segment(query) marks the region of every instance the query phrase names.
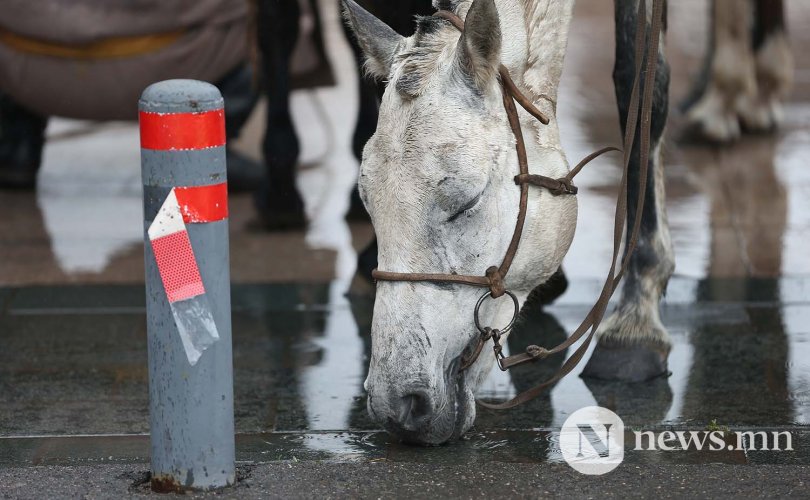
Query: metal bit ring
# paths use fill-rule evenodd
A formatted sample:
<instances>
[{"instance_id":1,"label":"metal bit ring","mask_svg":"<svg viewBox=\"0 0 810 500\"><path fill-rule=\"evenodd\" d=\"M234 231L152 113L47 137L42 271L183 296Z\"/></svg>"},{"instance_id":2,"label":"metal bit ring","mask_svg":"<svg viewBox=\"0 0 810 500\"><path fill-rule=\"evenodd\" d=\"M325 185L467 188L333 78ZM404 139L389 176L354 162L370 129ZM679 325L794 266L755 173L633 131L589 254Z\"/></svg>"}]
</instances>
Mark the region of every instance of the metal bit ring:
<instances>
[{"instance_id":1,"label":"metal bit ring","mask_svg":"<svg viewBox=\"0 0 810 500\"><path fill-rule=\"evenodd\" d=\"M509 296L512 300L514 305L514 311L512 319L507 326L499 330L501 334L506 334L513 328L519 313L519 301L515 294L509 291L505 291L505 294ZM484 301L492 296L492 292L488 291L480 297L476 304L474 311L474 322L476 327L482 335L486 335L485 328L481 326L479 318L479 310Z\"/></svg>"}]
</instances>

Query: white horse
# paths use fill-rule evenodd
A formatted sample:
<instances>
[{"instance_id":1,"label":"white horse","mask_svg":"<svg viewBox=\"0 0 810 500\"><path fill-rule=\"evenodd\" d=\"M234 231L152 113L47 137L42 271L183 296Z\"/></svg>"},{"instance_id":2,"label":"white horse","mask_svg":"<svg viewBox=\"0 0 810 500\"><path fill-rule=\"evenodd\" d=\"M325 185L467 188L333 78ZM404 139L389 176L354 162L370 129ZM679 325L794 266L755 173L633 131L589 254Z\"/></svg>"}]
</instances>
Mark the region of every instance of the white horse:
<instances>
[{"instance_id":1,"label":"white horse","mask_svg":"<svg viewBox=\"0 0 810 500\"><path fill-rule=\"evenodd\" d=\"M574 0L487 0L435 1L435 7L453 11L467 23L463 35L441 17L419 18L417 33L405 39L351 0L344 0L346 16L365 54L367 71L389 83L380 107L378 129L365 147L359 181L361 196L371 216L379 242L379 269L403 273L451 273L482 276L488 267L501 263L514 229L520 191L513 180L517 172L515 138L507 120L498 79L499 64L505 65L518 87L551 121L545 126L521 110L520 117L527 144L530 172L558 179L570 171L555 118L557 96ZM474 392L492 368L493 356L488 348L469 369L459 372L461 356L479 337L473 323L473 309L482 291L470 286L429 283L379 281L372 325L372 353L366 387L370 415L392 433L411 443L436 444L458 437L472 426L475 416ZM602 326L595 351L585 375L606 379L645 380L666 373L670 339L659 318L659 300L674 266L664 207L661 141L666 120L669 76L661 43L653 106L650 172L638 248L632 257L619 307ZM578 213L575 195L554 196L544 189L530 188L526 225L505 285L523 301L533 289L545 282L559 267L572 241ZM616 0L617 59L614 75L622 124L627 116L635 71L634 42L638 1ZM494 327L508 323L513 314L510 300L486 301L481 314L482 322ZM630 162L628 224L633 224L639 163L637 146Z\"/></svg>"}]
</instances>

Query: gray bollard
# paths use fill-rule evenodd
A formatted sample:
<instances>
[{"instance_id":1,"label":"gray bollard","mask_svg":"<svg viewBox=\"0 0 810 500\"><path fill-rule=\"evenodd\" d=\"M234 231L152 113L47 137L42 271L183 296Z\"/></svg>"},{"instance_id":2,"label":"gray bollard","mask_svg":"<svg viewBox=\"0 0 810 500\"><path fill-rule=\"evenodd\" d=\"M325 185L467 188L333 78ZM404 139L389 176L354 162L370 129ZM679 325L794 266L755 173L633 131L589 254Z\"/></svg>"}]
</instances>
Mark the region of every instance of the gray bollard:
<instances>
[{"instance_id":1,"label":"gray bollard","mask_svg":"<svg viewBox=\"0 0 810 500\"><path fill-rule=\"evenodd\" d=\"M212 489L233 485L235 481L235 461L228 222L223 98L215 86L192 80L168 80L151 85L143 93L139 103L141 135L142 175L144 188L145 258L151 445L152 490L162 492Z\"/></svg>"}]
</instances>

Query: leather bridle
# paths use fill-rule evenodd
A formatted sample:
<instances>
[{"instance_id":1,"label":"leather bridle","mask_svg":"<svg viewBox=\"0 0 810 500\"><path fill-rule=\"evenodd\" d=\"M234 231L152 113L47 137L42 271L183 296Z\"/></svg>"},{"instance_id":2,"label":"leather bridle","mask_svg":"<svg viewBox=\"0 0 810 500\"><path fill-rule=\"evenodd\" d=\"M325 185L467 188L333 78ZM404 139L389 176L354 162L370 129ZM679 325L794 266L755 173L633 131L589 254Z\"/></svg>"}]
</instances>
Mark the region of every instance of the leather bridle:
<instances>
[{"instance_id":1,"label":"leather bridle","mask_svg":"<svg viewBox=\"0 0 810 500\"><path fill-rule=\"evenodd\" d=\"M551 349L530 344L522 353L506 357L502 352L501 337L511 331L519 312L518 298L505 288L504 282L517 252L525 223L527 211L529 186L545 188L554 196L578 194L572 180L589 162L608 151L623 151L613 147L604 148L586 157L564 177L557 179L529 173L527 154L516 102L543 124L549 124L549 119L529 101L516 86L505 66L498 67L503 100L510 127L515 137L519 171L514 180L521 190L518 217L510 243L500 265L488 267L484 276L430 273L402 273L374 270L371 275L378 281L428 282L460 284L490 289L478 300L474 310L474 322L480 333L476 345L463 357L460 372L471 366L478 358L487 341L493 340L494 351L499 368L504 371L524 363L541 359L566 350L589 332L584 341L551 379L536 386L503 403L495 404L478 401L482 406L493 409L507 409L529 401L567 374L578 364L587 350L604 315L611 297L627 268L630 257L636 248L645 198L650 148L650 131L653 91L657 66L659 41L663 20L663 0L653 0L652 23L646 57L646 67L642 68L646 27L646 0L640 0L635 41L636 70L625 131L624 148L624 165L615 214L612 263L599 298L574 333L563 342ZM627 216L627 187L630 159L639 117L639 84L644 75L644 91L641 104L639 193L635 220L618 273L616 273L622 236ZM507 294L514 303L514 313L509 325L500 329L482 326L479 319L479 309L486 299L500 297ZM440 9L435 15L448 21L460 31L464 32L464 22L455 13Z\"/></svg>"}]
</instances>

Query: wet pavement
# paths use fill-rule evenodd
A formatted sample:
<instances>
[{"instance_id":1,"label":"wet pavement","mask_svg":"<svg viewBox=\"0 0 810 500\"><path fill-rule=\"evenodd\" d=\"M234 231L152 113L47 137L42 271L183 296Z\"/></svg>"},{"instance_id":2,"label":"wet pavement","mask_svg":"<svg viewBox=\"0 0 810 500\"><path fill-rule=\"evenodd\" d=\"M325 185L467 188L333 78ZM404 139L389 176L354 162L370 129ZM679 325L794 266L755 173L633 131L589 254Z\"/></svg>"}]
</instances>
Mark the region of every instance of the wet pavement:
<instances>
[{"instance_id":1,"label":"wet pavement","mask_svg":"<svg viewBox=\"0 0 810 500\"><path fill-rule=\"evenodd\" d=\"M809 463L810 451L810 278L701 280L673 279L661 315L675 342L670 359L671 376L648 383L626 384L586 381L574 375L564 379L545 396L517 409L501 412L482 409L467 442L429 451L397 444L381 433L365 412L364 381L370 344L371 296L335 297L332 285L233 285L235 408L239 458L250 461L282 459L372 459L434 461L445 463L488 461L542 462L561 458L554 445L555 431L571 412L594 403L615 410L630 428L649 430L687 429L704 430L713 425L735 430L774 429L793 432L795 450L753 456L744 453L710 454L705 460L736 463ZM0 327L5 345L0 357L0 440L0 465L81 463L103 459L114 462L143 461L147 457L148 407L143 287L125 285L0 288ZM555 344L586 314L599 282L575 281L568 293L551 308L528 305L508 345ZM505 374L495 369L479 393L480 398L502 399L549 377L562 364L561 356ZM698 460L664 453L669 461Z\"/></svg>"},{"instance_id":2,"label":"wet pavement","mask_svg":"<svg viewBox=\"0 0 810 500\"><path fill-rule=\"evenodd\" d=\"M257 230L249 195L231 197L231 242L237 459L244 462L309 461L425 463L446 466L499 462L541 464L544 472L560 461L555 432L571 412L595 403L615 410L634 430L702 429L717 425L734 430L781 430L793 435L794 452L628 453L626 472L637 465L701 463L744 464L810 464L810 169L810 51L796 50L796 84L786 108L785 126L774 136L747 137L741 144L721 148L682 144L675 140L680 118L674 109L666 160L669 217L677 267L662 307L662 318L675 343L670 358L671 377L634 385L587 382L572 373L545 396L513 411L495 412L479 408L475 427L466 440L442 448L411 448L392 441L367 418L362 387L370 344L371 286L354 277L356 254L373 236L369 224L344 222L344 215L357 166L347 146L351 130L344 121L356 108L354 69L332 3L326 2L327 45L338 75L338 87L296 94L292 102L298 129L305 130L299 182L312 223L306 231L270 235ZM0 469L34 465L141 464L148 460L148 413L139 154L136 126L53 120L37 193L0 192L0 410ZM564 265L572 284L566 294L550 308L528 307L510 344L556 344L577 325L597 296L610 259L611 213L619 171L618 158L602 159L577 178L581 194L577 236ZM572 162L618 139L618 128L611 79L613 55L611 2L582 1L577 6L558 109L564 146ZM705 1L671 2L669 53L673 71L673 105L684 95L700 64L706 24L693 22L695 9L705 9ZM548 376L563 362L560 356L507 374L494 370L478 395L483 398L504 399ZM797 28L810 20L810 3L789 0L794 47L810 47L810 32ZM248 154L257 155L261 109L237 145Z\"/></svg>"},{"instance_id":3,"label":"wet pavement","mask_svg":"<svg viewBox=\"0 0 810 500\"><path fill-rule=\"evenodd\" d=\"M769 498L806 498L808 467L763 465L754 468L742 465L645 465L620 468L608 475L598 477L584 476L565 465L549 464L489 463L486 467L380 462L339 464L307 461L244 465L237 467L237 486L214 495L188 494L176 498L226 498L249 499L280 498L406 498L424 499L444 498L449 495L460 498L526 498L599 499L658 498L744 498L765 496ZM49 491L55 496L70 498L143 498L149 495L147 472L124 465L95 465L89 466L20 468L0 469L0 481L9 485L5 490L12 498L37 499L36 491Z\"/></svg>"}]
</instances>

